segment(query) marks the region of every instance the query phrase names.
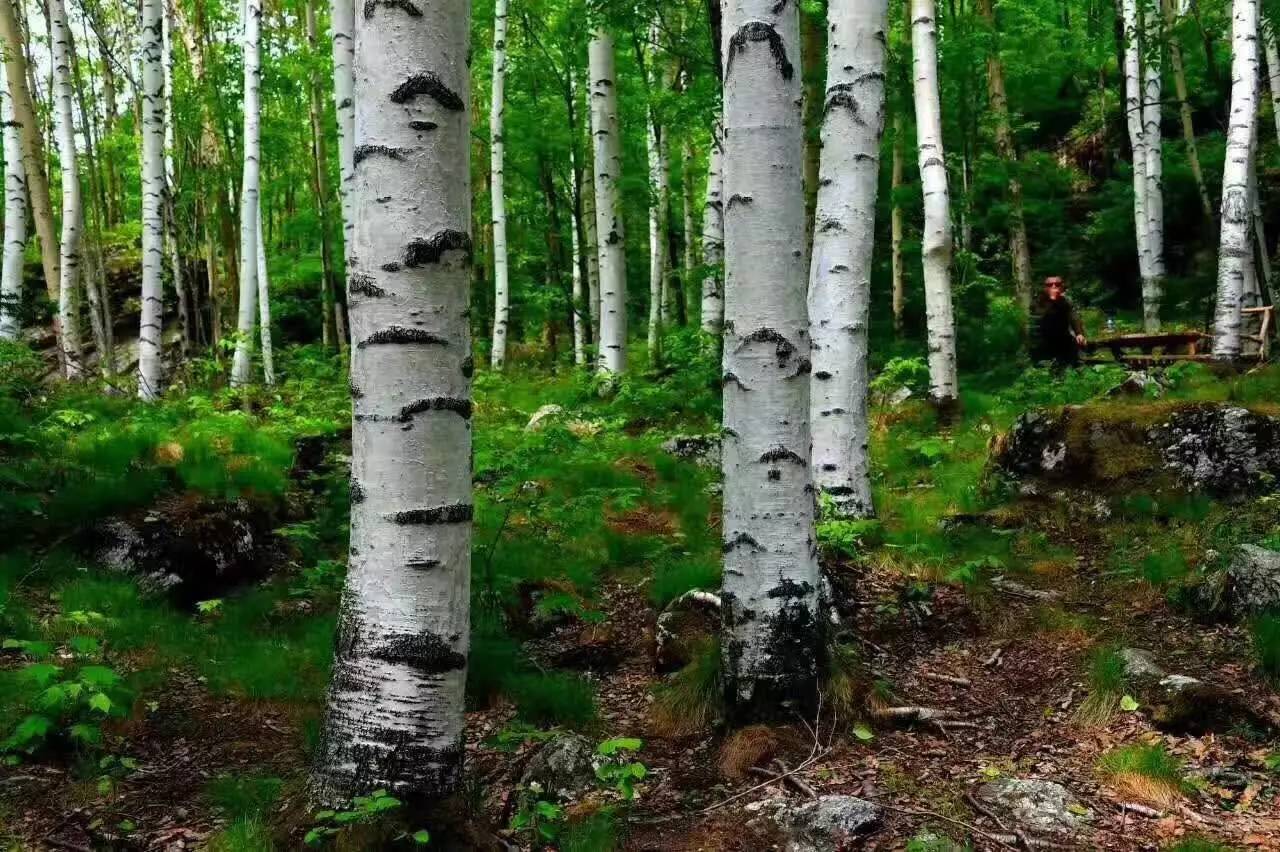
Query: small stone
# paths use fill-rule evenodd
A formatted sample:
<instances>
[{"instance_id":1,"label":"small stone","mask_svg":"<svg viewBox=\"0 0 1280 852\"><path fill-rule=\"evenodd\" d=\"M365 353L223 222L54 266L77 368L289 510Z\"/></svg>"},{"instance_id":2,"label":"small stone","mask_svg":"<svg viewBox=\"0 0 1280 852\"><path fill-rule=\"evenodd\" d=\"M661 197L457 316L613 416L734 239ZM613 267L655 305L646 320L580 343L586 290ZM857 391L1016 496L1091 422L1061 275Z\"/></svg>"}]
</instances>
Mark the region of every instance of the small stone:
<instances>
[{"instance_id":1,"label":"small stone","mask_svg":"<svg viewBox=\"0 0 1280 852\"><path fill-rule=\"evenodd\" d=\"M521 778L521 783L527 786L536 784L554 798L564 802L590 789L596 783L595 766L596 753L592 742L580 735L568 734L547 742L534 754Z\"/></svg>"},{"instance_id":2,"label":"small stone","mask_svg":"<svg viewBox=\"0 0 1280 852\"><path fill-rule=\"evenodd\" d=\"M896 407L901 405L914 396L911 387L903 386L891 394L888 399L890 405Z\"/></svg>"},{"instance_id":3,"label":"small stone","mask_svg":"<svg viewBox=\"0 0 1280 852\"><path fill-rule=\"evenodd\" d=\"M1245 544L1238 548L1227 569L1230 585L1229 599L1232 614L1238 618L1244 619L1272 609L1280 608L1280 553L1257 546Z\"/></svg>"},{"instance_id":4,"label":"small stone","mask_svg":"<svg viewBox=\"0 0 1280 852\"><path fill-rule=\"evenodd\" d=\"M778 813L777 822L787 835L786 852L835 852L855 848L856 840L874 832L880 827L882 812L876 804L851 796L843 795L824 795L813 801L794 807L789 806Z\"/></svg>"},{"instance_id":5,"label":"small stone","mask_svg":"<svg viewBox=\"0 0 1280 852\"><path fill-rule=\"evenodd\" d=\"M1091 816L1091 812L1080 807L1066 788L1054 782L1043 780L1003 777L980 786L976 794L978 799L1007 815L1022 828L1043 833L1056 834L1076 834Z\"/></svg>"},{"instance_id":6,"label":"small stone","mask_svg":"<svg viewBox=\"0 0 1280 852\"><path fill-rule=\"evenodd\" d=\"M1135 648L1124 648L1118 652L1124 663L1126 677L1136 680L1151 679L1157 680L1166 676L1166 672L1157 665L1152 654L1146 650Z\"/></svg>"}]
</instances>

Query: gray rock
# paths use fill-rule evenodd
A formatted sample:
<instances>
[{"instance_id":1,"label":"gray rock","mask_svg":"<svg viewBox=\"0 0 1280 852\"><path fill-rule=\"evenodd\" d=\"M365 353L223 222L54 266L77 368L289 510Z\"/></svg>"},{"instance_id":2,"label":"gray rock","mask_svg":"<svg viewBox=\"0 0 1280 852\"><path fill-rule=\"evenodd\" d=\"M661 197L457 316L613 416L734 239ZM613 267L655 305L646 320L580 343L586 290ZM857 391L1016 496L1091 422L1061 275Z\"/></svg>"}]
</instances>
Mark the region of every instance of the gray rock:
<instances>
[{"instance_id":1,"label":"gray rock","mask_svg":"<svg viewBox=\"0 0 1280 852\"><path fill-rule=\"evenodd\" d=\"M533 432L538 431L544 427L549 420L564 413L563 407L556 404L549 404L541 407L532 415L525 428L525 432Z\"/></svg>"},{"instance_id":2,"label":"gray rock","mask_svg":"<svg viewBox=\"0 0 1280 852\"><path fill-rule=\"evenodd\" d=\"M1231 613L1239 618L1246 618L1273 609L1280 609L1280 553L1253 545L1242 545L1233 556L1227 569L1230 585L1229 597Z\"/></svg>"},{"instance_id":3,"label":"gray rock","mask_svg":"<svg viewBox=\"0 0 1280 852\"><path fill-rule=\"evenodd\" d=\"M1112 398L1125 397L1149 397L1156 398L1163 396L1165 388L1158 378L1144 371L1135 371L1128 374L1125 380L1108 391L1107 396Z\"/></svg>"},{"instance_id":4,"label":"gray rock","mask_svg":"<svg viewBox=\"0 0 1280 852\"><path fill-rule=\"evenodd\" d=\"M1118 652L1124 663L1126 678L1137 681L1156 681L1165 677L1166 672L1157 665L1152 654L1146 650L1135 648L1124 648Z\"/></svg>"},{"instance_id":5,"label":"gray rock","mask_svg":"<svg viewBox=\"0 0 1280 852\"><path fill-rule=\"evenodd\" d=\"M881 809L873 803L848 795L824 795L813 801L794 807L788 807L780 814L778 822L787 835L786 852L837 852L854 848L857 840L879 829L882 814Z\"/></svg>"},{"instance_id":6,"label":"gray rock","mask_svg":"<svg viewBox=\"0 0 1280 852\"><path fill-rule=\"evenodd\" d=\"M549 796L562 801L569 800L593 787L596 781L596 752L593 743L580 735L568 734L547 742L531 758L521 778L521 785L537 784Z\"/></svg>"},{"instance_id":7,"label":"gray rock","mask_svg":"<svg viewBox=\"0 0 1280 852\"><path fill-rule=\"evenodd\" d=\"M1280 420L1234 406L1205 405L1180 409L1151 431L1151 440L1161 450L1165 467L1177 474L1184 484L1195 489L1226 496L1244 495L1274 490L1277 476L1280 472Z\"/></svg>"},{"instance_id":8,"label":"gray rock","mask_svg":"<svg viewBox=\"0 0 1280 852\"><path fill-rule=\"evenodd\" d=\"M914 396L911 387L903 386L889 395L888 400L890 405L896 407L901 405Z\"/></svg>"},{"instance_id":9,"label":"gray rock","mask_svg":"<svg viewBox=\"0 0 1280 852\"><path fill-rule=\"evenodd\" d=\"M721 466L721 451L722 441L720 436L715 434L706 435L678 435L665 442L662 446L663 451L676 457L691 461L700 466L717 469Z\"/></svg>"},{"instance_id":10,"label":"gray rock","mask_svg":"<svg viewBox=\"0 0 1280 852\"><path fill-rule=\"evenodd\" d=\"M1005 814L1022 829L1049 834L1074 834L1079 832L1090 817L1090 813L1076 813L1081 809L1067 789L1052 781L1004 777L982 785L977 791L977 798L994 809Z\"/></svg>"}]
</instances>

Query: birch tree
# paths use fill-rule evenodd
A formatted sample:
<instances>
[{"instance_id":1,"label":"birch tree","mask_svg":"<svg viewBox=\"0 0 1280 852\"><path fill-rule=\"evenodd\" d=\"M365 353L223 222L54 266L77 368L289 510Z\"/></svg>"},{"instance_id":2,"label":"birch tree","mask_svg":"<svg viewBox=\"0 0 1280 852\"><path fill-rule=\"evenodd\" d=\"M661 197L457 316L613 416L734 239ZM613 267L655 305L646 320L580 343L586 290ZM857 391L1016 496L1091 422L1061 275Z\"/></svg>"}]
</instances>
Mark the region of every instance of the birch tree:
<instances>
[{"instance_id":1,"label":"birch tree","mask_svg":"<svg viewBox=\"0 0 1280 852\"><path fill-rule=\"evenodd\" d=\"M63 0L48 0L52 61L54 119L62 181L62 220L59 263L58 311L61 334L59 338L61 357L68 379L82 375L84 369L79 328L79 307L78 290L80 279L83 210L74 121L72 69L73 57L70 33Z\"/></svg>"},{"instance_id":2,"label":"birch tree","mask_svg":"<svg viewBox=\"0 0 1280 852\"><path fill-rule=\"evenodd\" d=\"M655 103L655 96L666 88L657 67L656 47L646 52L637 41L636 53L646 79L646 88L650 101L647 130L647 149L650 197L648 208L649 240L649 305L647 347L651 364L657 365L661 360L661 338L663 326L670 318L666 296L668 265L668 226L670 215L670 167L667 141ZM649 28L649 45L657 45L661 33L659 21L655 19Z\"/></svg>"},{"instance_id":3,"label":"birch tree","mask_svg":"<svg viewBox=\"0 0 1280 852\"><path fill-rule=\"evenodd\" d=\"M924 198L924 229L922 243L931 398L939 406L946 407L956 402L958 393L955 329L951 285L951 266L953 246L948 180L945 162L937 68L937 30L934 0L912 0L913 71L919 166Z\"/></svg>"},{"instance_id":4,"label":"birch tree","mask_svg":"<svg viewBox=\"0 0 1280 852\"><path fill-rule=\"evenodd\" d=\"M491 173L490 184L492 216L494 288L495 300L491 362L491 366L496 370L501 370L505 363L509 318L509 275L504 168L505 145L504 130L507 21L508 0L495 0L491 110L490 117L491 151Z\"/></svg>"},{"instance_id":5,"label":"birch tree","mask_svg":"<svg viewBox=\"0 0 1280 852\"><path fill-rule=\"evenodd\" d=\"M175 121L173 103L173 54L170 0L161 0L163 75L163 127L165 191L163 207L164 239L173 288L178 300L178 314L183 355L187 354L193 339L194 319L181 264L175 202L177 187L174 159L175 141Z\"/></svg>"},{"instance_id":6,"label":"birch tree","mask_svg":"<svg viewBox=\"0 0 1280 852\"><path fill-rule=\"evenodd\" d=\"M1157 50L1150 50L1149 39L1152 27L1143 0L1121 0L1125 42L1125 111L1133 155L1134 212L1140 276L1142 283L1144 327L1149 333L1159 329L1164 273L1163 244L1162 147L1160 132L1160 101L1162 90Z\"/></svg>"},{"instance_id":7,"label":"birch tree","mask_svg":"<svg viewBox=\"0 0 1280 852\"><path fill-rule=\"evenodd\" d=\"M244 0L242 28L244 61L243 122L243 169L240 212L240 239L239 302L236 345L231 376L231 386L244 386L252 381L253 334L258 311L257 240L260 197L260 32L263 0Z\"/></svg>"},{"instance_id":8,"label":"birch tree","mask_svg":"<svg viewBox=\"0 0 1280 852\"><path fill-rule=\"evenodd\" d=\"M868 408L870 295L881 143L884 125L887 0L832 0L828 8L828 70L808 303L813 366L810 411L815 486L830 499L838 516L864 518L874 515L870 478Z\"/></svg>"},{"instance_id":9,"label":"birch tree","mask_svg":"<svg viewBox=\"0 0 1280 852\"><path fill-rule=\"evenodd\" d=\"M258 304L260 337L264 382L268 386L273 386L275 382L274 349L272 340L269 283L265 242L263 238L261 208L257 212L256 234L256 279L258 291Z\"/></svg>"},{"instance_id":10,"label":"birch tree","mask_svg":"<svg viewBox=\"0 0 1280 852\"><path fill-rule=\"evenodd\" d=\"M343 276L344 288L348 286L351 263L351 246L354 238L355 214L352 199L354 177L355 115L354 92L354 0L330 0L335 113L337 134L339 167L339 195L343 224Z\"/></svg>"},{"instance_id":11,"label":"birch tree","mask_svg":"<svg viewBox=\"0 0 1280 852\"><path fill-rule=\"evenodd\" d=\"M356 124L359 130L354 201L359 214L355 236L351 290L353 425L351 554L340 618L338 644L321 753L313 787L314 798L331 806L378 788L415 799L444 797L459 786L462 765L471 541L471 360L468 316L471 255L469 166L469 2L441 0L420 7L390 2L367 3L355 27Z\"/></svg>"},{"instance_id":12,"label":"birch tree","mask_svg":"<svg viewBox=\"0 0 1280 852\"><path fill-rule=\"evenodd\" d=\"M30 69L27 60L27 50L15 11L14 0L0 0L0 42L4 48L3 57L16 128L19 133L22 162L35 230L40 244L43 271L49 299L57 305L59 301L61 275L59 239L56 232L45 165L44 146L32 99L33 86L29 83ZM55 317L54 328L58 346L60 366L65 376L77 367L65 360L64 331L59 317Z\"/></svg>"},{"instance_id":13,"label":"birch tree","mask_svg":"<svg viewBox=\"0 0 1280 852\"><path fill-rule=\"evenodd\" d=\"M23 168L19 132L7 83L0 78L0 125L3 129L4 183L5 204L4 208L3 259L0 269L0 340L18 340L21 331L19 312L23 291L24 260L27 237L27 203L26 180Z\"/></svg>"},{"instance_id":14,"label":"birch tree","mask_svg":"<svg viewBox=\"0 0 1280 852\"><path fill-rule=\"evenodd\" d=\"M1265 16L1261 16L1261 29L1267 69L1267 77L1269 93L1272 105L1277 137L1280 141L1280 47L1277 43L1275 28L1271 21Z\"/></svg>"},{"instance_id":15,"label":"birch tree","mask_svg":"<svg viewBox=\"0 0 1280 852\"><path fill-rule=\"evenodd\" d=\"M724 313L723 277L724 245L723 163L723 144L721 128L718 124L713 127L713 135L708 157L708 173L702 225L702 251L705 270L701 291L701 329L718 340L722 332Z\"/></svg>"},{"instance_id":16,"label":"birch tree","mask_svg":"<svg viewBox=\"0 0 1280 852\"><path fill-rule=\"evenodd\" d=\"M138 394L141 399L151 401L158 399L162 388L162 358L163 310L162 273L164 254L163 202L166 192L164 153L164 73L162 65L164 0L143 0L142 5L142 206L142 286L139 337Z\"/></svg>"},{"instance_id":17,"label":"birch tree","mask_svg":"<svg viewBox=\"0 0 1280 852\"><path fill-rule=\"evenodd\" d=\"M722 670L731 715L740 719L777 714L785 700L807 705L815 697L820 636L818 609L819 572L814 547L814 501L811 493L809 413L810 350L806 304L805 217L798 4L759 0L731 0L724 6L724 77L726 329L724 344L724 550Z\"/></svg>"},{"instance_id":18,"label":"birch tree","mask_svg":"<svg viewBox=\"0 0 1280 852\"><path fill-rule=\"evenodd\" d=\"M589 46L589 62L592 132L594 139L594 170L597 244L599 257L600 317L599 352L600 372L617 376L625 371L627 333L625 243L619 186L622 165L620 129L615 81L615 51L613 37L601 26L593 32Z\"/></svg>"},{"instance_id":19,"label":"birch tree","mask_svg":"<svg viewBox=\"0 0 1280 852\"><path fill-rule=\"evenodd\" d=\"M1229 361L1241 355L1242 304L1245 296L1247 270L1252 264L1250 174L1253 155L1254 130L1257 119L1257 99L1259 76L1258 26L1259 22L1258 0L1232 0L1232 87L1220 222L1220 245L1213 353L1216 358Z\"/></svg>"},{"instance_id":20,"label":"birch tree","mask_svg":"<svg viewBox=\"0 0 1280 852\"><path fill-rule=\"evenodd\" d=\"M600 274L600 257L597 234L593 145L591 126L590 94L588 89L588 102L583 125L585 144L583 151L586 178L583 182L582 193L582 213L583 247L586 259L588 312L590 317L591 339L598 346L600 342L600 313L601 307Z\"/></svg>"},{"instance_id":21,"label":"birch tree","mask_svg":"<svg viewBox=\"0 0 1280 852\"><path fill-rule=\"evenodd\" d=\"M899 197L899 192L904 183L905 169L905 123L900 112L895 114L894 119L891 177L891 270L892 310L895 331L900 337L904 331L905 309L905 272L902 248L905 230L903 206Z\"/></svg>"}]
</instances>

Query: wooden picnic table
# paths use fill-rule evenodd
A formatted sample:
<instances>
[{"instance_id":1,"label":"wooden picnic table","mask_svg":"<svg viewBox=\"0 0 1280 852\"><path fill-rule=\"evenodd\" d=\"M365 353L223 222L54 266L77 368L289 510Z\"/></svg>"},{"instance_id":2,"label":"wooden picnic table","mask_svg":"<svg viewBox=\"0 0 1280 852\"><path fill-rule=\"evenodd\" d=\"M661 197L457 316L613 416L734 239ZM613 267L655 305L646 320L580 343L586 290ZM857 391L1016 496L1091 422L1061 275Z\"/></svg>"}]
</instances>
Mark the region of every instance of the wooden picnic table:
<instances>
[{"instance_id":1,"label":"wooden picnic table","mask_svg":"<svg viewBox=\"0 0 1280 852\"><path fill-rule=\"evenodd\" d=\"M1149 365L1191 360L1203 360L1209 356L1199 353L1200 345L1210 337L1198 331L1148 334L1143 333L1116 335L1088 341L1084 348L1090 355L1109 350L1115 362L1134 365ZM1101 362L1105 359L1093 358L1092 362Z\"/></svg>"}]
</instances>

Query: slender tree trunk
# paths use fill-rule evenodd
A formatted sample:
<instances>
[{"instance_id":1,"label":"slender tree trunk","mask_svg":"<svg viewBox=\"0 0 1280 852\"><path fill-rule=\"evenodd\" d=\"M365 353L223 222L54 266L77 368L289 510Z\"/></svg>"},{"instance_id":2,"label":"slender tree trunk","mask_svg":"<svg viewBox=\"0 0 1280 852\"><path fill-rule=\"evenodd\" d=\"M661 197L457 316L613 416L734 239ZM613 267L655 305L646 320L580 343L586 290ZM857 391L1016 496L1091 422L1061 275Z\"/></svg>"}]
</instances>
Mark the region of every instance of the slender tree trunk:
<instances>
[{"instance_id":1,"label":"slender tree trunk","mask_svg":"<svg viewBox=\"0 0 1280 852\"><path fill-rule=\"evenodd\" d=\"M958 397L956 346L951 286L951 265L953 249L948 182L943 144L941 110L937 70L937 33L934 0L913 0L912 15L913 72L919 159L924 205L923 261L930 375L930 396L943 409L954 404Z\"/></svg>"},{"instance_id":2,"label":"slender tree trunk","mask_svg":"<svg viewBox=\"0 0 1280 852\"><path fill-rule=\"evenodd\" d=\"M273 386L276 381L272 338L270 304L266 251L262 230L262 214L259 208L256 230L256 273L258 292L259 323L264 381L267 386Z\"/></svg>"},{"instance_id":3,"label":"slender tree trunk","mask_svg":"<svg viewBox=\"0 0 1280 852\"><path fill-rule=\"evenodd\" d=\"M1163 90L1161 54L1161 16L1152 8L1143 8L1143 106L1144 140L1147 158L1146 178L1148 183L1146 201L1151 257L1151 281L1144 284L1144 327L1149 333L1160 330L1160 317L1166 273L1164 242L1162 106Z\"/></svg>"},{"instance_id":4,"label":"slender tree trunk","mask_svg":"<svg viewBox=\"0 0 1280 852\"><path fill-rule=\"evenodd\" d=\"M661 128L652 118L648 130L648 146L649 176L651 199L649 206L649 293L650 299L647 346L651 364L656 366L661 363L661 338L663 326L666 319L664 292L666 288L667 228L670 195L669 188L669 167L665 143L661 136Z\"/></svg>"},{"instance_id":5,"label":"slender tree trunk","mask_svg":"<svg viewBox=\"0 0 1280 852\"><path fill-rule=\"evenodd\" d=\"M158 399L162 391L163 319L162 273L164 257L163 202L165 194L164 150L164 108L163 35L163 0L142 0L142 34L143 130L142 168L143 172L142 303L139 337L138 392L140 399L151 401Z\"/></svg>"},{"instance_id":6,"label":"slender tree trunk","mask_svg":"<svg viewBox=\"0 0 1280 852\"><path fill-rule=\"evenodd\" d=\"M1273 109L1273 116L1276 127L1277 139L1280 140L1280 47L1277 43L1277 39L1274 26L1264 17L1261 23L1261 32L1265 53L1268 86Z\"/></svg>"},{"instance_id":7,"label":"slender tree trunk","mask_svg":"<svg viewBox=\"0 0 1280 852\"><path fill-rule=\"evenodd\" d=\"M340 348L344 347L348 337L347 322L342 322L342 305L350 305L350 281L355 222L355 211L353 200L355 175L354 152L355 147L354 58L354 33L355 21L354 0L330 0L334 91L339 167L339 181L338 190L343 228L343 271L339 291L344 295L335 303L335 324Z\"/></svg>"},{"instance_id":8,"label":"slender tree trunk","mask_svg":"<svg viewBox=\"0 0 1280 852\"><path fill-rule=\"evenodd\" d=\"M353 254L351 315L353 339L351 377L354 399L351 550L324 739L313 790L315 800L333 806L378 788L415 800L443 798L459 788L462 766L472 517L469 286L472 247L468 158L470 96L467 63L471 19L467 0L440 0L413 16L397 5L366 6L356 25L356 122L361 131L354 199L360 214ZM426 135L412 125L428 121L437 128Z\"/></svg>"},{"instance_id":9,"label":"slender tree trunk","mask_svg":"<svg viewBox=\"0 0 1280 852\"><path fill-rule=\"evenodd\" d=\"M600 278L600 250L597 238L597 214L596 210L593 144L591 121L590 92L588 88L588 102L583 122L585 139L583 158L586 176L582 188L582 210L584 249L586 261L588 303L592 341L598 346L600 342L600 321L601 301Z\"/></svg>"},{"instance_id":10,"label":"slender tree trunk","mask_svg":"<svg viewBox=\"0 0 1280 852\"><path fill-rule=\"evenodd\" d=\"M340 307L335 297L335 279L331 244L330 199L328 180L327 147L325 139L319 72L313 71L309 81L309 106L313 157L311 167L312 186L316 209L321 229L321 252L323 279L321 288L322 302L322 342L327 347L334 345L341 351L347 348ZM315 0L307 0L305 8L305 27L309 47L317 58L321 55L316 19Z\"/></svg>"},{"instance_id":11,"label":"slender tree trunk","mask_svg":"<svg viewBox=\"0 0 1280 852\"><path fill-rule=\"evenodd\" d=\"M809 254L813 246L816 201L819 190L819 177L822 148L820 136L824 118L823 111L825 102L823 68L823 57L826 52L828 35L821 11L814 12L801 8L801 54L804 132L805 136L804 159L804 179L806 206L806 237L804 245L806 268L810 261Z\"/></svg>"},{"instance_id":12,"label":"slender tree trunk","mask_svg":"<svg viewBox=\"0 0 1280 852\"><path fill-rule=\"evenodd\" d=\"M780 715L785 702L796 712L807 713L816 699L817 665L821 640L818 592L820 577L813 543L815 502L811 491L809 410L810 350L806 304L805 222L798 4L761 0L729 0L724 9L725 242L726 284L724 363L724 549L722 672L731 716L738 720Z\"/></svg>"},{"instance_id":13,"label":"slender tree trunk","mask_svg":"<svg viewBox=\"0 0 1280 852\"><path fill-rule=\"evenodd\" d=\"M615 53L613 37L604 29L593 32L589 48L589 62L592 129L594 140L594 171L597 243L599 254L600 298L600 316L599 355L601 372L616 375L625 372L627 335L625 241L619 185L622 169L619 115L615 78Z\"/></svg>"},{"instance_id":14,"label":"slender tree trunk","mask_svg":"<svg viewBox=\"0 0 1280 852\"><path fill-rule=\"evenodd\" d=\"M1258 33L1259 14L1258 0L1233 0L1232 43L1232 94L1223 182L1218 280L1213 353L1216 358L1227 360L1238 358L1242 350L1241 330L1246 271L1252 256L1251 225L1250 171L1253 158L1254 129L1257 119L1257 97L1259 78Z\"/></svg>"},{"instance_id":15,"label":"slender tree trunk","mask_svg":"<svg viewBox=\"0 0 1280 852\"><path fill-rule=\"evenodd\" d=\"M1178 13L1177 6L1178 0L1162 0L1166 32L1168 38L1170 61L1174 76L1175 87L1188 162L1195 180L1206 224L1212 225L1215 221L1210 195L1200 160L1191 107L1189 103L1185 66L1181 43L1176 30Z\"/></svg>"},{"instance_id":16,"label":"slender tree trunk","mask_svg":"<svg viewBox=\"0 0 1280 852\"><path fill-rule=\"evenodd\" d=\"M708 156L708 174L702 226L702 245L704 272L701 293L701 330L716 340L718 345L723 330L724 310L723 268L724 260L724 211L723 192L724 184L723 165L724 147L722 127L718 121L713 127L711 145Z\"/></svg>"},{"instance_id":17,"label":"slender tree trunk","mask_svg":"<svg viewBox=\"0 0 1280 852\"><path fill-rule=\"evenodd\" d=\"M505 139L504 134L507 16L508 0L495 0L491 112L490 117L491 155L491 197L493 228L493 260L495 301L491 362L492 369L499 370L505 365L509 320L509 273L504 168Z\"/></svg>"},{"instance_id":18,"label":"slender tree trunk","mask_svg":"<svg viewBox=\"0 0 1280 852\"><path fill-rule=\"evenodd\" d=\"M260 31L262 12L261 0L245 0L243 4L244 104L243 176L241 189L239 303L236 346L231 377L232 387L247 386L252 380L253 333L258 311L257 252L258 221L260 204Z\"/></svg>"},{"instance_id":19,"label":"slender tree trunk","mask_svg":"<svg viewBox=\"0 0 1280 852\"><path fill-rule=\"evenodd\" d=\"M181 352L184 359L188 356L192 344L194 327L189 296L181 262L176 215L177 182L174 162L175 140L175 123L173 107L173 52L169 0L162 0L162 39L164 102L163 107L164 168L165 180L164 211L164 242L169 262L172 285L177 297Z\"/></svg>"},{"instance_id":20,"label":"slender tree trunk","mask_svg":"<svg viewBox=\"0 0 1280 852\"><path fill-rule=\"evenodd\" d=\"M26 179L23 167L19 129L15 119L7 81L0 80L0 125L3 129L4 181L5 205L4 209L3 264L0 268L0 340L18 340L21 330L19 314L24 286L24 259L27 237L27 202Z\"/></svg>"},{"instance_id":21,"label":"slender tree trunk","mask_svg":"<svg viewBox=\"0 0 1280 852\"><path fill-rule=\"evenodd\" d=\"M570 148L571 160L572 195L573 283L573 306L575 341L575 364L586 367L588 357L587 346L595 341L588 294L590 271L584 224L586 205L585 206L583 150L579 128L580 117L584 115L579 106L579 93L578 74L571 67L568 72L569 78L568 104L572 138ZM581 346L577 344L581 336Z\"/></svg>"},{"instance_id":22,"label":"slender tree trunk","mask_svg":"<svg viewBox=\"0 0 1280 852\"><path fill-rule=\"evenodd\" d=\"M874 516L870 476L868 405L870 296L881 144L884 122L888 0L832 0L828 12L827 98L822 134L822 155L808 301L813 366L810 411L812 426L814 480L819 492L831 500L837 516L863 518Z\"/></svg>"},{"instance_id":23,"label":"slender tree trunk","mask_svg":"<svg viewBox=\"0 0 1280 852\"><path fill-rule=\"evenodd\" d=\"M901 338L904 330L905 310L905 272L903 259L904 213L899 194L904 183L905 167L905 123L900 112L894 115L893 159L891 181L891 256L892 306L895 333Z\"/></svg>"},{"instance_id":24,"label":"slender tree trunk","mask_svg":"<svg viewBox=\"0 0 1280 852\"><path fill-rule=\"evenodd\" d=\"M68 379L83 375L84 367L79 328L79 308L78 289L80 280L82 228L82 200L73 105L74 94L71 69L74 61L70 30L62 0L48 0L48 6L52 54L54 122L57 135L62 181L62 226L60 243L58 313L59 317L61 354Z\"/></svg>"},{"instance_id":25,"label":"slender tree trunk","mask_svg":"<svg viewBox=\"0 0 1280 852\"><path fill-rule=\"evenodd\" d=\"M1033 290L1030 252L1024 214L1022 186L1018 173L1018 155L1012 131L1005 80L1005 70L997 48L994 44L987 58L988 88L991 107L995 120L995 138L997 151L1011 169L1008 186L1008 198L1010 206L1009 238L1010 254L1016 294L1025 316L1030 316ZM994 37L997 29L993 0L979 0L979 10Z\"/></svg>"},{"instance_id":26,"label":"slender tree trunk","mask_svg":"<svg viewBox=\"0 0 1280 852\"><path fill-rule=\"evenodd\" d=\"M583 366L588 362L586 349L589 323L589 318L586 314L586 302L585 283L583 279L583 270L585 266L579 220L576 212L571 217L571 232L573 259L572 266L572 304L574 347L574 365Z\"/></svg>"},{"instance_id":27,"label":"slender tree trunk","mask_svg":"<svg viewBox=\"0 0 1280 852\"><path fill-rule=\"evenodd\" d=\"M683 210L682 269L679 281L681 304L686 306L681 321L682 326L689 324L687 301L687 292L690 284L694 279L695 272L698 265L697 256L696 230L694 212L693 164L695 155L692 143L686 140L682 149L682 206Z\"/></svg>"},{"instance_id":28,"label":"slender tree trunk","mask_svg":"<svg viewBox=\"0 0 1280 852\"><path fill-rule=\"evenodd\" d=\"M1252 151L1249 173L1249 191L1251 203L1251 215L1254 231L1253 240L1256 251L1256 261L1254 265L1253 286L1251 293L1247 292L1244 307L1261 307L1264 303L1264 293L1270 293L1272 288L1272 268L1265 228L1265 221L1258 184L1257 167L1259 144L1258 121L1255 122L1251 145Z\"/></svg>"},{"instance_id":29,"label":"slender tree trunk","mask_svg":"<svg viewBox=\"0 0 1280 852\"><path fill-rule=\"evenodd\" d=\"M1125 107L1133 156L1134 204L1140 277L1142 281L1144 327L1148 332L1158 330L1163 273L1162 241L1163 203L1158 196L1162 180L1160 172L1161 157L1159 137L1159 70L1152 73L1150 60L1144 61L1147 26L1140 0L1122 0L1125 46ZM1154 91L1156 104L1150 103Z\"/></svg>"}]
</instances>

